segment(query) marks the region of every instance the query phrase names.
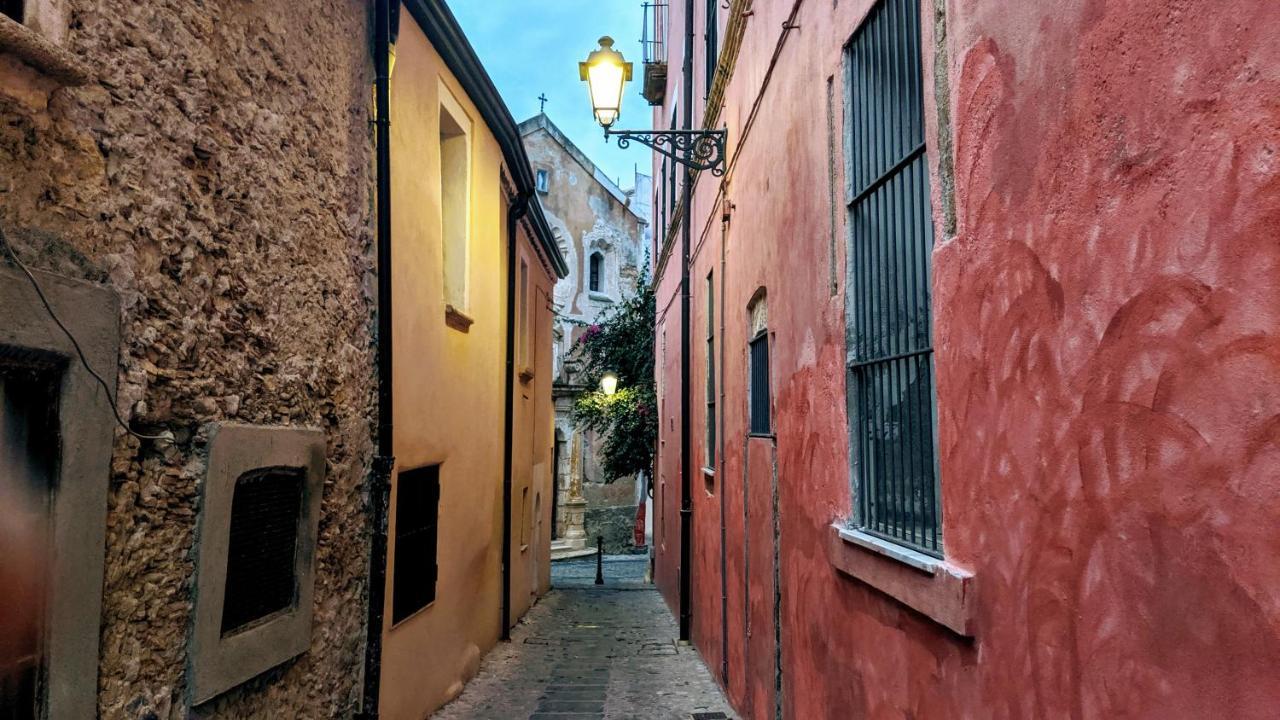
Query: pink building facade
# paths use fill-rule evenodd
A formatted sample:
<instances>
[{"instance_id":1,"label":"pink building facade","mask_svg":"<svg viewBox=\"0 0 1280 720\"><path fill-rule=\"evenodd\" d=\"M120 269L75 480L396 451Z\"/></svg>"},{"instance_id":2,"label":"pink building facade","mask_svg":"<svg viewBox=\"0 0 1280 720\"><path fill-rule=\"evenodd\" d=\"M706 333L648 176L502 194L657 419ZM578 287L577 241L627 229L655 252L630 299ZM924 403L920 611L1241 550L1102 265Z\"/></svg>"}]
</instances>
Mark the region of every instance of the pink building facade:
<instances>
[{"instance_id":1,"label":"pink building facade","mask_svg":"<svg viewBox=\"0 0 1280 720\"><path fill-rule=\"evenodd\" d=\"M744 718L1266 718L1280 704L1280 323L1280 5L1266 0L1226 0L1208 8L1180 1L979 3L972 0L773 0L674 2L657 30L652 70L669 69L650 119L630 104L619 125L669 127L682 120L686 21L693 23L693 126L727 129L727 174L698 176L687 213L661 156L654 161L661 428L655 486L655 580L674 610L680 605L682 371L689 373L691 637ZM680 354L680 225L690 221L691 354Z\"/></svg>"}]
</instances>

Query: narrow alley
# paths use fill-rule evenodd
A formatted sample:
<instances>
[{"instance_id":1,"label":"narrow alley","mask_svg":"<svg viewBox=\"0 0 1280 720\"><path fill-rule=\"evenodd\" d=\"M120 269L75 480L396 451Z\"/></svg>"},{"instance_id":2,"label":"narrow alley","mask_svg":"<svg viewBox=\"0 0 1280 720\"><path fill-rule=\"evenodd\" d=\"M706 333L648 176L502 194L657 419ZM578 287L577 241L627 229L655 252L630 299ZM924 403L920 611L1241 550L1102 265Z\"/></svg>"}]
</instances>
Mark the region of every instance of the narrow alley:
<instances>
[{"instance_id":1,"label":"narrow alley","mask_svg":"<svg viewBox=\"0 0 1280 720\"><path fill-rule=\"evenodd\" d=\"M456 700L431 717L441 720L585 720L592 718L639 720L717 720L735 717L698 653L690 646L677 643L678 628L655 587L644 582L647 555L607 556L604 563L605 585L595 586L596 561L591 557L552 564L553 588L512 632L512 642L499 646L486 657L479 674Z\"/></svg>"}]
</instances>

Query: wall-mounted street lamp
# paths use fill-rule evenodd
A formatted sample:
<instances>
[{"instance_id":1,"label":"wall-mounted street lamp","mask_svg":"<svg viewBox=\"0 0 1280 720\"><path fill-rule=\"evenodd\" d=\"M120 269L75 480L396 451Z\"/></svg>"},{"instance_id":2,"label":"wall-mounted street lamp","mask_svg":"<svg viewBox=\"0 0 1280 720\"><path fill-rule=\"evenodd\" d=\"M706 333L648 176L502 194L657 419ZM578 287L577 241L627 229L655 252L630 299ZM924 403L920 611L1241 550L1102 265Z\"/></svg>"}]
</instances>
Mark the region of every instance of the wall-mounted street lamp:
<instances>
[{"instance_id":1,"label":"wall-mounted street lamp","mask_svg":"<svg viewBox=\"0 0 1280 720\"><path fill-rule=\"evenodd\" d=\"M613 48L614 40L607 36L599 39L599 48L591 52L586 61L579 63L581 81L587 82L595 118L604 129L606 137L617 136L619 148L627 149L632 139L693 170L710 170L715 177L723 176L725 171L725 130L663 130L657 131L611 130L619 116L625 85L632 77L632 63L626 61L622 54Z\"/></svg>"},{"instance_id":2,"label":"wall-mounted street lamp","mask_svg":"<svg viewBox=\"0 0 1280 720\"><path fill-rule=\"evenodd\" d=\"M616 374L611 372L607 372L601 377L600 384L601 391L607 396L612 396L617 392L618 378Z\"/></svg>"}]
</instances>

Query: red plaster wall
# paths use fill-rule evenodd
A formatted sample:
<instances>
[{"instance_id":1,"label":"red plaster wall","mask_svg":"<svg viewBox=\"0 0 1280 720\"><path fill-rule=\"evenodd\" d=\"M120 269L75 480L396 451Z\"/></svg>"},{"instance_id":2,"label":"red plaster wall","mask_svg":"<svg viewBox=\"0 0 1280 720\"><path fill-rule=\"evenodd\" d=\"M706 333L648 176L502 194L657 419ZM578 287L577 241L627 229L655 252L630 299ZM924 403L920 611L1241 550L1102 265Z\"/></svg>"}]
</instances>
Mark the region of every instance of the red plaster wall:
<instances>
[{"instance_id":1,"label":"red plaster wall","mask_svg":"<svg viewBox=\"0 0 1280 720\"><path fill-rule=\"evenodd\" d=\"M837 138L843 137L841 49L870 6L869 0L756 0L721 116L738 159L728 179L729 221L722 227L717 182L701 177L693 213L693 434L696 458L702 458L703 291L709 270L723 283L722 440L716 492L725 492L729 695L745 718L773 718L771 688L772 588L766 508L757 507L758 439L746 458L746 302L763 286L769 299L780 516L784 713L787 718L1272 718L1280 711L1280 250L1280 4L1271 0L989 2L946 0L945 78L936 78L932 53L924 63L938 245L934 253L939 432L947 559L976 575L976 638L965 641L900 603L834 570L824 552L830 524L851 514L844 370L844 187L838 177L835 253L832 257L826 78L835 78ZM679 399L678 255L659 274L660 333L668 332L662 374L666 535L658 539L657 581L672 607L678 605ZM722 654L719 498L708 497L694 477L694 638L718 676ZM678 95L681 2L675 2L669 99ZM954 196L939 163L939 134L954 138ZM797 3L799 29L787 34L766 87L765 80L787 17ZM939 130L934 81L942 81L952 121ZM934 2L926 0L926 47L932 45ZM942 201L954 198L957 220L949 233ZM744 478L749 478L747 524L743 526Z\"/></svg>"}]
</instances>

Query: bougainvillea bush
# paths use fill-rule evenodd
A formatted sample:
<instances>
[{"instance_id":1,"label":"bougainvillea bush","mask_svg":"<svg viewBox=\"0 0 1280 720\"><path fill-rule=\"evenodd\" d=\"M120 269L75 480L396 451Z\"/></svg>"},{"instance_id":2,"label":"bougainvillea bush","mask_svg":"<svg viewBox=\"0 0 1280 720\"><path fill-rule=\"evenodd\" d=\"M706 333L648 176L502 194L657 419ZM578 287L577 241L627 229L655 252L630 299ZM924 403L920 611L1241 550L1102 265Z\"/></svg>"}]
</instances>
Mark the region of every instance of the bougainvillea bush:
<instances>
[{"instance_id":1,"label":"bougainvillea bush","mask_svg":"<svg viewBox=\"0 0 1280 720\"><path fill-rule=\"evenodd\" d=\"M655 302L653 289L646 276L638 280L636 292L602 315L597 324L587 326L573 348L572 357L577 366L579 380L591 389L579 396L574 407L574 416L579 425L596 432L605 440L598 457L606 483L644 471L651 478L657 431L657 409L654 379L654 359ZM614 396L606 395L599 390L600 378L610 371L618 376L618 388Z\"/></svg>"}]
</instances>

